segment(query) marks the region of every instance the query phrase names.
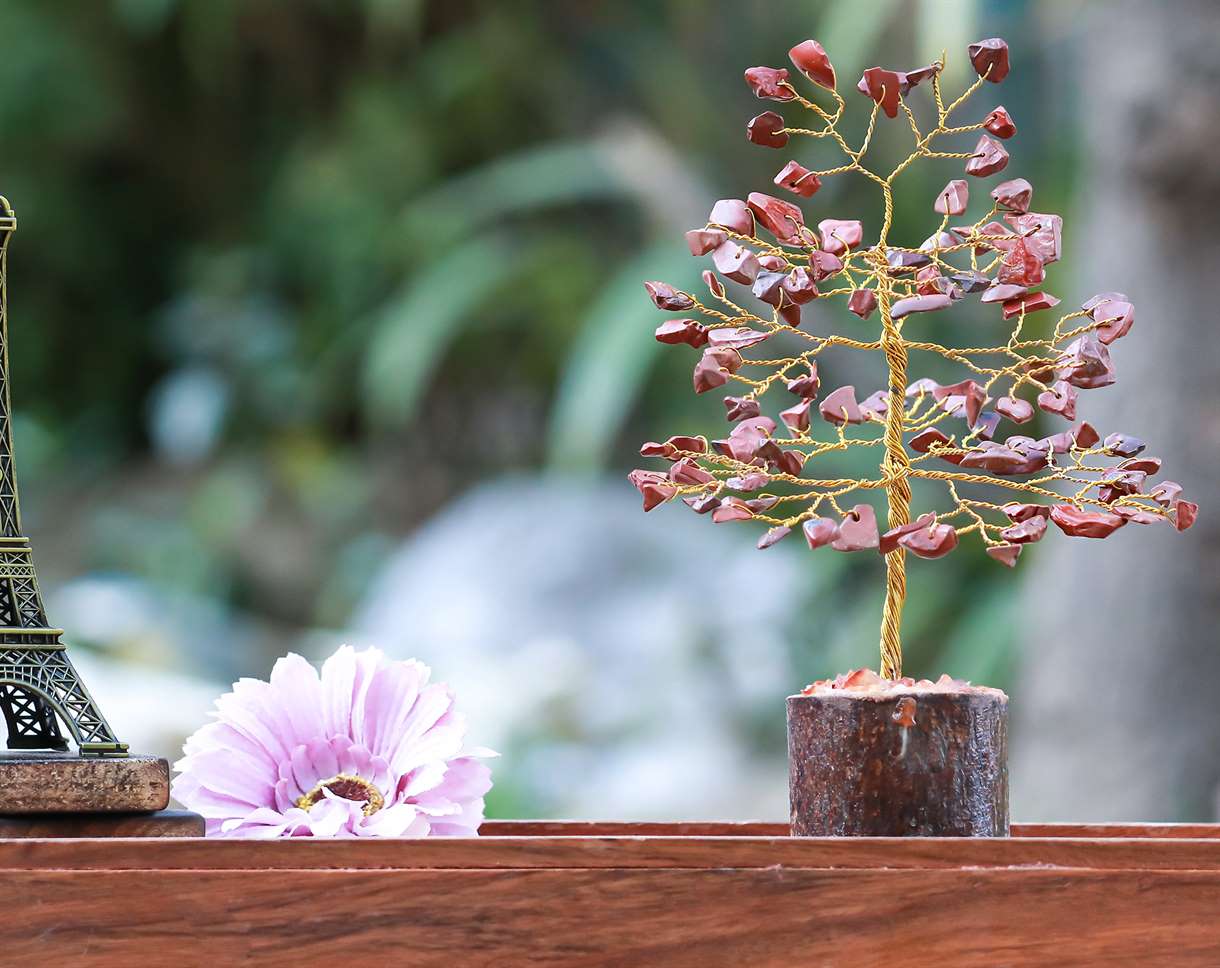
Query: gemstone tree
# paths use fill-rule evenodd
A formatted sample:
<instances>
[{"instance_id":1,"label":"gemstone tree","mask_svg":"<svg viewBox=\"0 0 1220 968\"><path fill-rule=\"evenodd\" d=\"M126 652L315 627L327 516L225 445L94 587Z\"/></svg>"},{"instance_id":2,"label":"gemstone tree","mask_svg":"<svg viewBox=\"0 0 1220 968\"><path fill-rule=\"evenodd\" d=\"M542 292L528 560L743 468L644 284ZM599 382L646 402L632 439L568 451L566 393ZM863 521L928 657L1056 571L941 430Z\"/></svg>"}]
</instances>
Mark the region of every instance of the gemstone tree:
<instances>
[{"instance_id":1,"label":"gemstone tree","mask_svg":"<svg viewBox=\"0 0 1220 968\"><path fill-rule=\"evenodd\" d=\"M1132 328L1135 309L1122 293L1097 294L1047 327L1030 318L1061 301L1040 287L1046 265L1060 259L1062 218L1031 210L1034 189L1021 177L991 187L984 212L972 220L964 218L971 192L968 180L954 177L930 204L940 223L918 247L891 242L895 181L918 160L957 160L972 179L998 174L1010 161L1002 142L1017 133L1014 121L1001 105L976 122L956 123L951 119L985 84L1001 82L1009 71L1009 46L997 37L970 45L968 55L978 77L958 98L945 105L940 82L945 59L911 71L868 68L856 88L873 103L864 141L853 149L839 129L846 108L831 61L819 43L807 39L788 52L792 65L834 103L828 108L800 94L785 68L754 67L744 77L758 98L797 105L813 114L813 128L792 127L775 111L765 111L747 123L748 140L782 150L795 135L824 140L838 147L846 161L820 171L788 160L774 178L774 185L806 200L815 196L825 180L855 172L874 182L882 195L883 213L875 242L866 245L862 220L822 217L813 230L797 204L760 192L715 203L706 225L686 233L692 256L710 255L715 270L703 271L711 302L657 281L644 284L657 309L686 315L660 324L655 339L703 350L693 374L695 393L741 386L723 399L732 429L723 440L681 435L641 447L641 454L670 461L669 471L637 470L630 475L648 510L675 497L716 522L755 520L771 526L757 544L766 549L799 528L809 546L846 552L876 549L885 557L888 583L881 628L881 671L887 678L901 677L900 621L906 590L905 555L936 559L953 551L962 535L978 534L992 558L1012 568L1026 543L1039 541L1051 522L1070 537L1104 538L1125 525L1167 523L1189 529L1199 510L1172 480L1152 484L1161 461L1142 455L1144 442L1120 432L1104 437L1076 415L1078 393L1115 382L1109 347ZM924 314L953 310L971 297L998 310L1007 338L997 346L952 347L922 338ZM819 358L830 347L882 353L889 371L884 388L860 397L850 384L822 392ZM915 143L909 155L886 174L864 164L881 112L893 120L901 114ZM808 476L805 469L815 459L860 448L878 449L878 474L862 479ZM855 318L854 335L817 335L802 327L804 306L842 296ZM964 379L946 386L924 377L907 383L911 353L932 354L964 369ZM1068 422L1068 428L1041 438L1015 434L996 439L1003 422L1026 424L1036 409ZM946 507L911 517L912 480L936 481L946 489ZM918 85L930 91L936 122L925 132L905 98ZM853 496L883 490L888 498L888 529L879 530L874 506ZM966 151L940 150L940 138L978 133L977 145ZM748 288L766 311L745 309L721 278ZM772 389L789 394L776 420L762 412ZM771 339L772 346L801 341L795 356L755 349ZM821 440L811 432L816 416L830 432Z\"/></svg>"}]
</instances>

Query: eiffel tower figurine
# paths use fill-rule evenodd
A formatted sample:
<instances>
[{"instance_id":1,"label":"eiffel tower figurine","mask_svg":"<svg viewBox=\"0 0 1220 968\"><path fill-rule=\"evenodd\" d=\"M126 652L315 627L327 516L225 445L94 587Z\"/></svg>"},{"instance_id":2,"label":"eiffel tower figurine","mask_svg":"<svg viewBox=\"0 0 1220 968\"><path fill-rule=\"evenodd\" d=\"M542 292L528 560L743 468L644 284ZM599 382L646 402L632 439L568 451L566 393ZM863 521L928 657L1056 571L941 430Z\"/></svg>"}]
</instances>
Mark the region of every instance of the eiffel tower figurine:
<instances>
[{"instance_id":1,"label":"eiffel tower figurine","mask_svg":"<svg viewBox=\"0 0 1220 968\"><path fill-rule=\"evenodd\" d=\"M7 246L17 222L9 202L0 195L0 706L7 726L9 749L67 751L68 743L60 728L61 721L84 756L127 757L127 746L119 742L84 685L60 640L62 630L49 627L41 598L28 540L22 533L13 455L8 357L7 306Z\"/></svg>"}]
</instances>

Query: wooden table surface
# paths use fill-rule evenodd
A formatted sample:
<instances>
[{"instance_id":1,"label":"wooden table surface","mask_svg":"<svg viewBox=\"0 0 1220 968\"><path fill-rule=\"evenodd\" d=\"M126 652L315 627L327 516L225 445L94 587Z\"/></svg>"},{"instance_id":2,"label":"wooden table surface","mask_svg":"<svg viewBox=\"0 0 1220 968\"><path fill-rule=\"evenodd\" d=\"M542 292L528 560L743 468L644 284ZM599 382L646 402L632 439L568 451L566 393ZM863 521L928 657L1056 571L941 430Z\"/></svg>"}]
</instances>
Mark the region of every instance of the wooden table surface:
<instances>
[{"instance_id":1,"label":"wooden table surface","mask_svg":"<svg viewBox=\"0 0 1220 968\"><path fill-rule=\"evenodd\" d=\"M893 966L1220 966L1220 827L1207 825L1015 826L1012 839L795 839L779 824L594 824L571 822L491 822L478 839L406 841L228 841L192 839L0 840L0 874L11 909L0 928L0 965L32 961L75 966L378 965L445 966L574 965Z\"/></svg>"}]
</instances>

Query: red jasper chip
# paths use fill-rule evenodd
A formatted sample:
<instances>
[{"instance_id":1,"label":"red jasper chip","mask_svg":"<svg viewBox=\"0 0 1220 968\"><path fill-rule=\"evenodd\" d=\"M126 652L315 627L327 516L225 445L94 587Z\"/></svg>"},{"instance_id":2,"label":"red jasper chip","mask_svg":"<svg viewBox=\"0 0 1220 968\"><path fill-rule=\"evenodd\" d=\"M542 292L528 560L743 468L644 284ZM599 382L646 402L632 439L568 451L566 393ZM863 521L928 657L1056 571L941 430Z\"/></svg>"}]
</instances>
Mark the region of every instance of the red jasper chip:
<instances>
[{"instance_id":1,"label":"red jasper chip","mask_svg":"<svg viewBox=\"0 0 1220 968\"><path fill-rule=\"evenodd\" d=\"M920 252L937 252L943 249L947 249L958 245L958 241L955 236L948 232L941 232L933 235L924 240L920 246Z\"/></svg>"},{"instance_id":2,"label":"red jasper chip","mask_svg":"<svg viewBox=\"0 0 1220 968\"><path fill-rule=\"evenodd\" d=\"M835 71L822 45L815 40L806 40L789 49L789 57L794 66L814 83L828 90L834 90L836 85Z\"/></svg>"},{"instance_id":3,"label":"red jasper chip","mask_svg":"<svg viewBox=\"0 0 1220 968\"><path fill-rule=\"evenodd\" d=\"M937 428L930 427L914 435L909 442L912 449L921 453L932 452L935 447L943 447L949 445L949 438ZM960 464L963 455L959 453L936 453L940 458L954 464Z\"/></svg>"},{"instance_id":4,"label":"red jasper chip","mask_svg":"<svg viewBox=\"0 0 1220 968\"><path fill-rule=\"evenodd\" d=\"M916 521L891 529L880 536L878 549L880 554L884 555L889 553L897 548L899 539L904 535L930 526L936 521L936 515L929 512L919 517Z\"/></svg>"},{"instance_id":5,"label":"red jasper chip","mask_svg":"<svg viewBox=\"0 0 1220 968\"><path fill-rule=\"evenodd\" d=\"M839 532L838 524L833 519L818 517L813 517L802 524L802 531L810 549L816 549L832 543L838 538Z\"/></svg>"},{"instance_id":6,"label":"red jasper chip","mask_svg":"<svg viewBox=\"0 0 1220 968\"><path fill-rule=\"evenodd\" d=\"M1031 212L1020 213L1009 213L1004 216L1005 221L1011 226L1014 232L1024 238L1028 247L1047 265L1057 261L1061 258L1062 244L1062 217L1057 215Z\"/></svg>"},{"instance_id":7,"label":"red jasper chip","mask_svg":"<svg viewBox=\"0 0 1220 968\"><path fill-rule=\"evenodd\" d=\"M794 432L799 433L809 430L810 422L810 410L813 399L803 399L800 403L780 412L780 420Z\"/></svg>"},{"instance_id":8,"label":"red jasper chip","mask_svg":"<svg viewBox=\"0 0 1220 968\"><path fill-rule=\"evenodd\" d=\"M877 548L879 544L879 536L875 512L872 506L867 504L857 504L844 517L838 526L838 535L831 543L832 549L840 551L857 551Z\"/></svg>"},{"instance_id":9,"label":"red jasper chip","mask_svg":"<svg viewBox=\"0 0 1220 968\"><path fill-rule=\"evenodd\" d=\"M720 505L720 499L713 494L702 494L689 496L682 498L683 502L694 511L698 514L705 514L713 510Z\"/></svg>"},{"instance_id":10,"label":"red jasper chip","mask_svg":"<svg viewBox=\"0 0 1220 968\"><path fill-rule=\"evenodd\" d=\"M888 117L893 118L897 116L901 95L907 90L907 82L905 77L896 72L877 67L866 69L856 86L858 90L878 103Z\"/></svg>"},{"instance_id":11,"label":"red jasper chip","mask_svg":"<svg viewBox=\"0 0 1220 968\"><path fill-rule=\"evenodd\" d=\"M709 223L722 226L741 235L752 236L754 232L754 217L745 201L738 199L723 199L716 202L712 209L708 219Z\"/></svg>"},{"instance_id":12,"label":"red jasper chip","mask_svg":"<svg viewBox=\"0 0 1220 968\"><path fill-rule=\"evenodd\" d=\"M1007 283L1009 284L994 284L979 298L982 303L1007 302L1028 293L1028 288L1022 285Z\"/></svg>"},{"instance_id":13,"label":"red jasper chip","mask_svg":"<svg viewBox=\"0 0 1220 968\"><path fill-rule=\"evenodd\" d=\"M633 484L643 497L643 507L646 512L671 499L677 492L676 486L668 482L663 473L641 469L631 470L628 476L629 481Z\"/></svg>"},{"instance_id":14,"label":"red jasper chip","mask_svg":"<svg viewBox=\"0 0 1220 968\"><path fill-rule=\"evenodd\" d=\"M937 311L946 308L952 304L952 298L948 293L907 297L896 301L891 308L891 317L896 320L913 313Z\"/></svg>"},{"instance_id":15,"label":"red jasper chip","mask_svg":"<svg viewBox=\"0 0 1220 968\"><path fill-rule=\"evenodd\" d=\"M1028 314L1056 306L1061 301L1056 297L1043 291L1028 293L1002 303L1002 315L1005 320L1024 314Z\"/></svg>"},{"instance_id":16,"label":"red jasper chip","mask_svg":"<svg viewBox=\"0 0 1220 968\"><path fill-rule=\"evenodd\" d=\"M1017 424L1025 424L1034 418L1034 407L1027 401L1019 398L1009 397L1003 397L995 402L995 409L998 413Z\"/></svg>"},{"instance_id":17,"label":"red jasper chip","mask_svg":"<svg viewBox=\"0 0 1220 968\"><path fill-rule=\"evenodd\" d=\"M934 211L941 214L956 215L962 214L967 208L969 196L968 183L963 179L955 179L948 182L934 203Z\"/></svg>"},{"instance_id":18,"label":"red jasper chip","mask_svg":"<svg viewBox=\"0 0 1220 968\"><path fill-rule=\"evenodd\" d=\"M751 284L758 274L759 266L756 253L730 240L725 242L713 252L713 262L718 272L731 280L744 284Z\"/></svg>"},{"instance_id":19,"label":"red jasper chip","mask_svg":"<svg viewBox=\"0 0 1220 968\"><path fill-rule=\"evenodd\" d=\"M959 226L951 227L950 232L963 242L975 241L975 254L984 255L993 250L999 251L1008 249L1015 240L1013 231L1008 227L996 221L987 222L981 229L976 230L974 226Z\"/></svg>"},{"instance_id":20,"label":"red jasper chip","mask_svg":"<svg viewBox=\"0 0 1220 968\"><path fill-rule=\"evenodd\" d=\"M754 512L740 499L730 497L722 500L720 506L712 511L712 519L714 523L725 523L733 521L748 520L754 517Z\"/></svg>"},{"instance_id":21,"label":"red jasper chip","mask_svg":"<svg viewBox=\"0 0 1220 968\"><path fill-rule=\"evenodd\" d=\"M940 65L934 63L906 72L898 72L903 84L901 91L904 95L924 81L934 76L940 72Z\"/></svg>"},{"instance_id":22,"label":"red jasper chip","mask_svg":"<svg viewBox=\"0 0 1220 968\"><path fill-rule=\"evenodd\" d=\"M977 177L985 177L1001 171L1008 165L1009 155L1005 148L997 141L987 135L981 135L972 155L967 161L965 168L967 174Z\"/></svg>"},{"instance_id":23,"label":"red jasper chip","mask_svg":"<svg viewBox=\"0 0 1220 968\"><path fill-rule=\"evenodd\" d=\"M789 161L773 180L775 184L803 197L811 197L821 188L821 181L818 176L795 161Z\"/></svg>"},{"instance_id":24,"label":"red jasper chip","mask_svg":"<svg viewBox=\"0 0 1220 968\"><path fill-rule=\"evenodd\" d=\"M949 284L940 274L939 268L932 263L918 270L916 274L917 292L923 295L929 295L948 292Z\"/></svg>"},{"instance_id":25,"label":"red jasper chip","mask_svg":"<svg viewBox=\"0 0 1220 968\"><path fill-rule=\"evenodd\" d=\"M930 257L921 251L917 252L901 249L889 249L887 253L887 263L892 269L903 272L929 264L931 261Z\"/></svg>"},{"instance_id":26,"label":"red jasper chip","mask_svg":"<svg viewBox=\"0 0 1220 968\"><path fill-rule=\"evenodd\" d=\"M714 349L726 348L738 350L754 346L768 338L769 334L755 330L749 327L720 327L708 331L708 342Z\"/></svg>"},{"instance_id":27,"label":"red jasper chip","mask_svg":"<svg viewBox=\"0 0 1220 968\"><path fill-rule=\"evenodd\" d=\"M803 213L798 207L790 203L763 193L755 192L748 195L748 206L758 222L780 242L791 242L799 239L798 231L804 227Z\"/></svg>"},{"instance_id":28,"label":"red jasper chip","mask_svg":"<svg viewBox=\"0 0 1220 968\"><path fill-rule=\"evenodd\" d=\"M724 402L726 409L726 419L730 421L737 421L759 416L760 412L760 405L756 400L738 397L726 396Z\"/></svg>"},{"instance_id":29,"label":"red jasper chip","mask_svg":"<svg viewBox=\"0 0 1220 968\"><path fill-rule=\"evenodd\" d=\"M1013 475L1033 472L1045 465L1045 458L1035 454L1031 456L1023 454L1008 446L988 441L982 441L973 449L963 455L959 463L962 467L982 469L1001 475Z\"/></svg>"},{"instance_id":30,"label":"red jasper chip","mask_svg":"<svg viewBox=\"0 0 1220 968\"><path fill-rule=\"evenodd\" d=\"M770 529L757 541L757 549L764 550L772 546L784 538L791 533L791 528L784 526L778 526Z\"/></svg>"},{"instance_id":31,"label":"red jasper chip","mask_svg":"<svg viewBox=\"0 0 1220 968\"><path fill-rule=\"evenodd\" d=\"M854 248L859 245L862 240L862 223L858 220L847 220L825 219L817 223L821 238L821 246L824 251L836 255L840 255L848 249Z\"/></svg>"},{"instance_id":32,"label":"red jasper chip","mask_svg":"<svg viewBox=\"0 0 1220 968\"><path fill-rule=\"evenodd\" d=\"M778 309L779 315L784 322L791 327L795 328L801 326L801 309L799 305L785 301Z\"/></svg>"},{"instance_id":33,"label":"red jasper chip","mask_svg":"<svg viewBox=\"0 0 1220 968\"><path fill-rule=\"evenodd\" d=\"M1090 317L1099 324L1095 331L1101 343L1109 345L1129 332L1135 320L1134 308L1131 303L1113 298L1091 308Z\"/></svg>"},{"instance_id":34,"label":"red jasper chip","mask_svg":"<svg viewBox=\"0 0 1220 968\"><path fill-rule=\"evenodd\" d=\"M727 348L723 349L708 348L694 368L693 377L694 392L701 393L725 385L729 374L735 373L741 366L742 360L736 350Z\"/></svg>"},{"instance_id":35,"label":"red jasper chip","mask_svg":"<svg viewBox=\"0 0 1220 968\"><path fill-rule=\"evenodd\" d=\"M649 281L644 283L644 287L657 308L668 311L684 311L694 307L694 301L690 295L662 282L656 281Z\"/></svg>"},{"instance_id":36,"label":"red jasper chip","mask_svg":"<svg viewBox=\"0 0 1220 968\"><path fill-rule=\"evenodd\" d=\"M1083 389L1093 389L1112 385L1116 379L1108 349L1101 342L1095 333L1086 333L1075 340L1066 347L1055 368L1055 375L1061 380Z\"/></svg>"},{"instance_id":37,"label":"red jasper chip","mask_svg":"<svg viewBox=\"0 0 1220 968\"><path fill-rule=\"evenodd\" d=\"M775 148L782 148L786 146L789 140L789 136L784 129L785 125L784 119L775 112L767 111L751 119L747 126L747 139L757 145Z\"/></svg>"},{"instance_id":38,"label":"red jasper chip","mask_svg":"<svg viewBox=\"0 0 1220 968\"><path fill-rule=\"evenodd\" d=\"M1037 542L1044 536L1047 526L1047 518L1040 516L1032 516L1002 530L999 536L1011 543L1021 544Z\"/></svg>"},{"instance_id":39,"label":"red jasper chip","mask_svg":"<svg viewBox=\"0 0 1220 968\"><path fill-rule=\"evenodd\" d=\"M783 451L771 462L778 472L792 476L798 476L803 467L805 456L801 451Z\"/></svg>"},{"instance_id":40,"label":"red jasper chip","mask_svg":"<svg viewBox=\"0 0 1220 968\"><path fill-rule=\"evenodd\" d=\"M870 289L858 289L853 291L849 297L847 306L848 310L862 319L867 319L877 307L877 298L875 292Z\"/></svg>"},{"instance_id":41,"label":"red jasper chip","mask_svg":"<svg viewBox=\"0 0 1220 968\"><path fill-rule=\"evenodd\" d=\"M1045 412L1059 415L1070 421L1075 419L1078 395L1076 389L1065 381L1056 381L1049 389L1039 394L1037 398L1038 407Z\"/></svg>"},{"instance_id":42,"label":"red jasper chip","mask_svg":"<svg viewBox=\"0 0 1220 968\"><path fill-rule=\"evenodd\" d=\"M922 559L938 559L948 554L957 547L958 539L955 528L951 525L942 523L934 523L924 528L905 534L898 539L898 544Z\"/></svg>"},{"instance_id":43,"label":"red jasper chip","mask_svg":"<svg viewBox=\"0 0 1220 968\"><path fill-rule=\"evenodd\" d=\"M770 478L762 472L752 472L739 477L733 477L726 479L726 486L735 490L746 492L752 492L765 486L770 482Z\"/></svg>"},{"instance_id":44,"label":"red jasper chip","mask_svg":"<svg viewBox=\"0 0 1220 968\"><path fill-rule=\"evenodd\" d=\"M991 196L1000 206L1018 213L1027 213L1031 202L1033 189L1031 184L1025 178L1017 178L1002 182L992 190Z\"/></svg>"},{"instance_id":45,"label":"red jasper chip","mask_svg":"<svg viewBox=\"0 0 1220 968\"><path fill-rule=\"evenodd\" d=\"M1105 450L1111 454L1124 457L1133 457L1139 454L1145 449L1146 445L1142 439L1121 433L1113 433L1106 437L1104 443Z\"/></svg>"},{"instance_id":46,"label":"red jasper chip","mask_svg":"<svg viewBox=\"0 0 1220 968\"><path fill-rule=\"evenodd\" d=\"M884 417L889 408L889 391L879 390L871 394L860 403L860 410L867 419L879 419Z\"/></svg>"},{"instance_id":47,"label":"red jasper chip","mask_svg":"<svg viewBox=\"0 0 1220 968\"><path fill-rule=\"evenodd\" d=\"M824 420L835 425L854 424L862 423L864 419L856 399L854 386L848 385L836 389L826 396L819 405L820 414Z\"/></svg>"},{"instance_id":48,"label":"red jasper chip","mask_svg":"<svg viewBox=\"0 0 1220 968\"><path fill-rule=\"evenodd\" d=\"M1141 458L1137 457L1130 458L1121 462L1119 468L1125 470L1136 470L1141 471L1151 476L1159 473L1163 462L1157 457L1150 456Z\"/></svg>"},{"instance_id":49,"label":"red jasper chip","mask_svg":"<svg viewBox=\"0 0 1220 968\"><path fill-rule=\"evenodd\" d=\"M1057 454L1068 453L1074 446L1080 449L1088 449L1093 447L1100 439L1096 431L1089 423L1082 421L1066 431L1046 437L1043 441Z\"/></svg>"},{"instance_id":50,"label":"red jasper chip","mask_svg":"<svg viewBox=\"0 0 1220 968\"><path fill-rule=\"evenodd\" d=\"M804 305L817 297L818 291L813 274L810 269L803 267L797 267L784 276L781 285L783 291L792 302L798 305Z\"/></svg>"},{"instance_id":51,"label":"red jasper chip","mask_svg":"<svg viewBox=\"0 0 1220 968\"><path fill-rule=\"evenodd\" d=\"M778 255L770 254L758 256L760 268L772 272L783 272L787 271L789 264L786 258Z\"/></svg>"},{"instance_id":52,"label":"red jasper chip","mask_svg":"<svg viewBox=\"0 0 1220 968\"><path fill-rule=\"evenodd\" d=\"M808 259L810 270L815 281L819 282L843 270L843 261L836 255L821 248L810 253Z\"/></svg>"},{"instance_id":53,"label":"red jasper chip","mask_svg":"<svg viewBox=\"0 0 1220 968\"><path fill-rule=\"evenodd\" d=\"M723 243L727 238L725 233L717 229L695 229L687 232L685 237L692 256L701 256L713 250Z\"/></svg>"},{"instance_id":54,"label":"red jasper chip","mask_svg":"<svg viewBox=\"0 0 1220 968\"><path fill-rule=\"evenodd\" d=\"M787 382L786 387L790 392L803 398L815 398L820 385L820 380L815 362L810 362L808 373Z\"/></svg>"},{"instance_id":55,"label":"red jasper chip","mask_svg":"<svg viewBox=\"0 0 1220 968\"><path fill-rule=\"evenodd\" d=\"M772 271L761 271L754 281L752 288L752 294L764 302L774 307L778 307L785 302L782 286L785 277L783 273Z\"/></svg>"},{"instance_id":56,"label":"red jasper chip","mask_svg":"<svg viewBox=\"0 0 1220 968\"><path fill-rule=\"evenodd\" d=\"M936 381L929 378L920 378L911 383L905 390L905 395L907 399L913 399L917 397L932 395L940 385Z\"/></svg>"},{"instance_id":57,"label":"red jasper chip","mask_svg":"<svg viewBox=\"0 0 1220 968\"><path fill-rule=\"evenodd\" d=\"M1002 506L1001 510L1014 522L1023 522L1035 517L1049 518L1050 508L1046 505L1011 502Z\"/></svg>"},{"instance_id":58,"label":"red jasper chip","mask_svg":"<svg viewBox=\"0 0 1220 968\"><path fill-rule=\"evenodd\" d=\"M1167 520L1162 514L1152 512L1143 508L1123 505L1113 506L1112 511L1130 523L1145 525L1157 524Z\"/></svg>"},{"instance_id":59,"label":"red jasper chip","mask_svg":"<svg viewBox=\"0 0 1220 968\"><path fill-rule=\"evenodd\" d=\"M696 348L702 346L708 342L707 328L694 319L673 319L663 323L655 330L655 337L658 342L671 345L686 344Z\"/></svg>"},{"instance_id":60,"label":"red jasper chip","mask_svg":"<svg viewBox=\"0 0 1220 968\"><path fill-rule=\"evenodd\" d=\"M758 66L747 69L744 73L744 79L757 98L786 101L796 98L796 93L789 83L789 73L787 69Z\"/></svg>"},{"instance_id":61,"label":"red jasper chip","mask_svg":"<svg viewBox=\"0 0 1220 968\"><path fill-rule=\"evenodd\" d=\"M701 275L705 284L715 297L722 298L725 294L725 290L723 284L715 274L709 270L704 270Z\"/></svg>"},{"instance_id":62,"label":"red jasper chip","mask_svg":"<svg viewBox=\"0 0 1220 968\"><path fill-rule=\"evenodd\" d=\"M684 454L701 454L707 452L707 440L700 436L672 436L662 443L648 442L641 446L640 451L641 456L652 457L662 457L673 460Z\"/></svg>"},{"instance_id":63,"label":"red jasper chip","mask_svg":"<svg viewBox=\"0 0 1220 968\"><path fill-rule=\"evenodd\" d=\"M1010 115L1003 106L998 106L985 117L983 128L1000 139L1007 139L1015 135L1017 129Z\"/></svg>"},{"instance_id":64,"label":"red jasper chip","mask_svg":"<svg viewBox=\"0 0 1220 968\"><path fill-rule=\"evenodd\" d=\"M1178 531L1184 531L1190 528L1196 521L1199 509L1197 503L1181 500L1176 504L1174 519L1176 527Z\"/></svg>"},{"instance_id":65,"label":"red jasper chip","mask_svg":"<svg viewBox=\"0 0 1220 968\"><path fill-rule=\"evenodd\" d=\"M976 293L986 290L991 284L991 279L983 273L971 270L951 274L950 279L966 293Z\"/></svg>"},{"instance_id":66,"label":"red jasper chip","mask_svg":"<svg viewBox=\"0 0 1220 968\"><path fill-rule=\"evenodd\" d=\"M980 77L985 77L988 81L999 83L1008 75L1010 67L1008 44L1000 38L989 38L970 44L968 48L968 52L971 63Z\"/></svg>"},{"instance_id":67,"label":"red jasper chip","mask_svg":"<svg viewBox=\"0 0 1220 968\"><path fill-rule=\"evenodd\" d=\"M963 397L962 401L968 426L973 428L986 401L986 393L983 387L973 380L965 380L955 384L937 387L933 392L933 397L938 401L944 401L951 397Z\"/></svg>"},{"instance_id":68,"label":"red jasper chip","mask_svg":"<svg viewBox=\"0 0 1220 968\"><path fill-rule=\"evenodd\" d=\"M1160 505L1167 508L1174 508L1180 501L1180 496L1183 491L1182 486L1176 482L1167 480L1159 483L1150 491L1150 496Z\"/></svg>"},{"instance_id":69,"label":"red jasper chip","mask_svg":"<svg viewBox=\"0 0 1220 968\"><path fill-rule=\"evenodd\" d=\"M1050 512L1051 519L1067 536L1102 539L1126 524L1126 520L1121 516L1105 511L1086 511L1070 505L1054 505Z\"/></svg>"},{"instance_id":70,"label":"red jasper chip","mask_svg":"<svg viewBox=\"0 0 1220 968\"><path fill-rule=\"evenodd\" d=\"M1013 568L1021 553L1022 546L1014 544L1004 544L1000 545L989 545L986 549L986 553L992 558L1009 568Z\"/></svg>"},{"instance_id":71,"label":"red jasper chip","mask_svg":"<svg viewBox=\"0 0 1220 968\"><path fill-rule=\"evenodd\" d=\"M669 476L675 483L683 485L697 485L715 482L714 476L702 468L694 461L689 458L683 458L672 465L669 472Z\"/></svg>"}]
</instances>

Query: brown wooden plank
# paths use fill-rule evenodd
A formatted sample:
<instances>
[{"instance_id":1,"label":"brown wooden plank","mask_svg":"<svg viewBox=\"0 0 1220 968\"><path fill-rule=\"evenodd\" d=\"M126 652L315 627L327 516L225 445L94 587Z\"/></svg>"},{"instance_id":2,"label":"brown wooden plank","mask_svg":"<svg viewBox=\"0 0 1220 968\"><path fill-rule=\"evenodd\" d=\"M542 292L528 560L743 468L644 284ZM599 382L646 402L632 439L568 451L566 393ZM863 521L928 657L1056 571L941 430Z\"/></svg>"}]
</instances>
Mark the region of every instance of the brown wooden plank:
<instances>
[{"instance_id":1,"label":"brown wooden plank","mask_svg":"<svg viewBox=\"0 0 1220 968\"><path fill-rule=\"evenodd\" d=\"M1220 877L1216 872L1084 872L1019 869L973 871L819 871L782 869L699 871L441 871L157 872L8 872L2 881L14 903L0 926L0 947L9 963L60 963L89 968L114 968L161 963L182 966L348 964L368 963L419 966L595 965L745 966L840 965L964 966L1129 965L1172 967L1220 964L1220 925L1215 916Z\"/></svg>"},{"instance_id":2,"label":"brown wooden plank","mask_svg":"<svg viewBox=\"0 0 1220 968\"><path fill-rule=\"evenodd\" d=\"M204 819L200 816L191 812L166 810L153 813L129 814L98 813L0 816L0 838L105 838L202 837L204 833Z\"/></svg>"},{"instance_id":3,"label":"brown wooden plank","mask_svg":"<svg viewBox=\"0 0 1220 968\"><path fill-rule=\"evenodd\" d=\"M1036 866L1102 870L1220 870L1220 839L931 838L833 838L565 837L531 838L488 837L446 840L317 841L289 840L263 842L186 839L172 840L17 840L0 842L0 870L206 870L229 871L495 869L673 869L766 868L903 869L998 868Z\"/></svg>"},{"instance_id":4,"label":"brown wooden plank","mask_svg":"<svg viewBox=\"0 0 1220 968\"><path fill-rule=\"evenodd\" d=\"M545 820L494 820L483 823L479 833L485 836L744 836L782 837L790 834L787 822L744 821L740 822L699 821L685 822L636 822ZM1220 838L1220 824L1122 823L1075 824L1058 823L1054 824L1013 824L1011 834L1015 837L1079 837L1102 838L1114 837L1210 838Z\"/></svg>"}]
</instances>

